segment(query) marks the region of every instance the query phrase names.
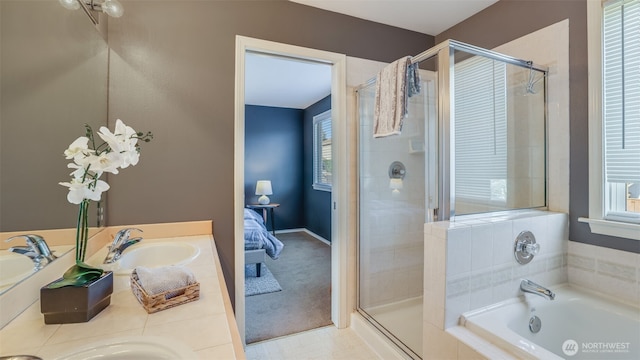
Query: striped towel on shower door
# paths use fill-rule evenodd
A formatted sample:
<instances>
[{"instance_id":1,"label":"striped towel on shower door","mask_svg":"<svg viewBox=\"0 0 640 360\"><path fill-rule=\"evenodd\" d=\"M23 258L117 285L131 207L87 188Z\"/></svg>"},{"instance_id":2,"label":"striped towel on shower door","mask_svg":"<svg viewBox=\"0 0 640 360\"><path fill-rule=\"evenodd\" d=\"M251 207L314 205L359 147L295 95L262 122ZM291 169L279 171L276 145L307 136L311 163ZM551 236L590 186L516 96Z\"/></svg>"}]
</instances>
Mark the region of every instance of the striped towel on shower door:
<instances>
[{"instance_id":1,"label":"striped towel on shower door","mask_svg":"<svg viewBox=\"0 0 640 360\"><path fill-rule=\"evenodd\" d=\"M420 91L420 81L417 64L411 64L411 57L408 56L395 61L388 65L379 72L376 79L375 103L374 116L374 138L400 134L404 118L407 114L408 110L408 97L412 96Z\"/></svg>"}]
</instances>

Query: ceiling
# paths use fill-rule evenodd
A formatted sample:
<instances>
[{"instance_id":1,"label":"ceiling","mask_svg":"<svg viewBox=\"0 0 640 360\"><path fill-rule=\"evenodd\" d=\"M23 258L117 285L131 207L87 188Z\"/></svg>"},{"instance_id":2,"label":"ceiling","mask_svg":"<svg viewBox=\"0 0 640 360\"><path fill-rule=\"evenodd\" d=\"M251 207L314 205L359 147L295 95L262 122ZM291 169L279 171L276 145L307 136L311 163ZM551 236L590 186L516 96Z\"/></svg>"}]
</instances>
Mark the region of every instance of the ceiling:
<instances>
[{"instance_id":1,"label":"ceiling","mask_svg":"<svg viewBox=\"0 0 640 360\"><path fill-rule=\"evenodd\" d=\"M290 0L290 1L372 21L435 36L495 3L499 0Z\"/></svg>"},{"instance_id":2,"label":"ceiling","mask_svg":"<svg viewBox=\"0 0 640 360\"><path fill-rule=\"evenodd\" d=\"M258 54L248 53L246 57L245 80L245 104L290 108L304 109L331 93L331 69L329 65ZM368 20L435 36L498 1L499 0L290 0L290 1Z\"/></svg>"},{"instance_id":3,"label":"ceiling","mask_svg":"<svg viewBox=\"0 0 640 360\"><path fill-rule=\"evenodd\" d=\"M331 93L331 65L270 55L248 52L245 57L245 104L289 108L304 109L308 107Z\"/></svg>"}]
</instances>

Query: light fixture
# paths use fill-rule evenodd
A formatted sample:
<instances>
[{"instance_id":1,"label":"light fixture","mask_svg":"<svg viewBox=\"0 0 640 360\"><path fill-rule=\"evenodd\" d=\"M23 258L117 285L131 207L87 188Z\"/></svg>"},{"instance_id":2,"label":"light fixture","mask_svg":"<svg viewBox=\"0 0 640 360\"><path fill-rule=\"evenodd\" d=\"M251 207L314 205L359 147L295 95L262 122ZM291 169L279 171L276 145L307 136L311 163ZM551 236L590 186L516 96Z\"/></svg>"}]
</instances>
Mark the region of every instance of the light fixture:
<instances>
[{"instance_id":1,"label":"light fixture","mask_svg":"<svg viewBox=\"0 0 640 360\"><path fill-rule=\"evenodd\" d=\"M258 181L257 181L255 194L257 195L261 195L258 200L258 203L262 205L266 205L270 203L270 200L267 195L273 195L271 181L269 180L260 180Z\"/></svg>"},{"instance_id":2,"label":"light fixture","mask_svg":"<svg viewBox=\"0 0 640 360\"><path fill-rule=\"evenodd\" d=\"M103 12L112 17L118 18L122 16L124 12L123 6L121 4L118 0L59 0L63 7L70 10L76 10L80 8L80 2L83 2L86 6L87 9L95 11Z\"/></svg>"},{"instance_id":3,"label":"light fixture","mask_svg":"<svg viewBox=\"0 0 640 360\"><path fill-rule=\"evenodd\" d=\"M65 8L69 10L78 10L80 7L81 6L78 0L59 0L60 4Z\"/></svg>"},{"instance_id":4,"label":"light fixture","mask_svg":"<svg viewBox=\"0 0 640 360\"><path fill-rule=\"evenodd\" d=\"M104 0L102 3L98 0L86 0L89 7L93 10L97 11L101 11L112 17L118 18L122 16L124 12L124 10L121 4L118 0Z\"/></svg>"},{"instance_id":5,"label":"light fixture","mask_svg":"<svg viewBox=\"0 0 640 360\"><path fill-rule=\"evenodd\" d=\"M110 16L115 17L120 17L124 13L124 9L118 0L105 0L101 3L97 0L89 0L90 4L91 10L100 11Z\"/></svg>"}]
</instances>

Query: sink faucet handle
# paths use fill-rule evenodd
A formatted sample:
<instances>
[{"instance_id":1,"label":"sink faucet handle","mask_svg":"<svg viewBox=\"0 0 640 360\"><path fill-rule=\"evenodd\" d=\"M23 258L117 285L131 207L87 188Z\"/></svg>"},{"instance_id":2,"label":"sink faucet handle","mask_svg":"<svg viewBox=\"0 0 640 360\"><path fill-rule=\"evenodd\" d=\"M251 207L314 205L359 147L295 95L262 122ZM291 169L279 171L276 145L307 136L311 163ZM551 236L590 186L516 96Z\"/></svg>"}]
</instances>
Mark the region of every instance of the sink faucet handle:
<instances>
[{"instance_id":1,"label":"sink faucet handle","mask_svg":"<svg viewBox=\"0 0 640 360\"><path fill-rule=\"evenodd\" d=\"M129 238L131 231L136 231L143 232L143 230L136 228L130 227L132 228L126 228L119 231L117 233L114 238L112 245L113 248L115 248L126 242Z\"/></svg>"},{"instance_id":2,"label":"sink faucet handle","mask_svg":"<svg viewBox=\"0 0 640 360\"><path fill-rule=\"evenodd\" d=\"M10 237L4 240L6 242L10 242L17 238L23 238L27 239L27 236L25 235L17 235Z\"/></svg>"},{"instance_id":3,"label":"sink faucet handle","mask_svg":"<svg viewBox=\"0 0 640 360\"><path fill-rule=\"evenodd\" d=\"M26 234L22 235L17 235L9 238L4 241L9 242L17 238L24 238L28 248L30 249L30 252L37 255L34 259L40 259L44 258L51 262L57 258L51 251L43 237L39 235L33 234Z\"/></svg>"},{"instance_id":4,"label":"sink faucet handle","mask_svg":"<svg viewBox=\"0 0 640 360\"><path fill-rule=\"evenodd\" d=\"M136 231L143 232L143 230L136 228L126 228L117 232L112 243L108 248L107 254L103 262L105 264L109 264L113 263L119 259L123 251L130 246L142 240L142 237L133 238L129 238L131 231Z\"/></svg>"},{"instance_id":5,"label":"sink faucet handle","mask_svg":"<svg viewBox=\"0 0 640 360\"><path fill-rule=\"evenodd\" d=\"M24 238L27 246L26 246L30 251L31 252L37 254L39 257L41 254L40 248L36 245L36 243L32 238L27 235L15 235L5 240L5 242L10 242L17 238ZM17 246L13 248L22 248Z\"/></svg>"},{"instance_id":6,"label":"sink faucet handle","mask_svg":"<svg viewBox=\"0 0 640 360\"><path fill-rule=\"evenodd\" d=\"M140 229L136 228L126 228L121 230L120 230L113 239L113 245L117 246L118 245L123 242L127 241L127 240L131 234L131 231L135 231L134 230L142 232L144 232Z\"/></svg>"},{"instance_id":7,"label":"sink faucet handle","mask_svg":"<svg viewBox=\"0 0 640 360\"><path fill-rule=\"evenodd\" d=\"M57 258L52 252L49 247L45 240L42 236L35 234L27 234L29 235L24 235L28 238L27 239L34 243L35 245L38 249L41 255L51 261Z\"/></svg>"},{"instance_id":8,"label":"sink faucet handle","mask_svg":"<svg viewBox=\"0 0 640 360\"><path fill-rule=\"evenodd\" d=\"M24 255L28 257L33 260L34 260L40 256L39 252L36 251L37 249L34 250L32 247L28 246L13 246L8 249L8 251L18 254Z\"/></svg>"}]
</instances>

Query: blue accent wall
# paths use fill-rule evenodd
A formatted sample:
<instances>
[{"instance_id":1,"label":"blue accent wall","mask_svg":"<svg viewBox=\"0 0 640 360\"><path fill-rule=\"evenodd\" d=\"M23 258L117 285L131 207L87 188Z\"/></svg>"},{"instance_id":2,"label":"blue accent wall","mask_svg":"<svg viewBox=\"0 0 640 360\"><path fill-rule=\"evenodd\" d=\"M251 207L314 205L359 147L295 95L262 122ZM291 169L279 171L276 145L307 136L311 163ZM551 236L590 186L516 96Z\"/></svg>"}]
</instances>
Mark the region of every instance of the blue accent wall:
<instances>
[{"instance_id":1,"label":"blue accent wall","mask_svg":"<svg viewBox=\"0 0 640 360\"><path fill-rule=\"evenodd\" d=\"M281 207L274 209L274 214L276 229L304 228L303 205L304 197L302 185L303 181L303 110L286 108L246 105L245 110L245 204L256 203L258 196L255 195L255 187L257 180L271 180L273 192L269 197L272 203L279 203ZM268 229L271 229L271 219L269 219Z\"/></svg>"},{"instance_id":2,"label":"blue accent wall","mask_svg":"<svg viewBox=\"0 0 640 360\"><path fill-rule=\"evenodd\" d=\"M245 181L244 185L245 203L256 203L255 186L257 180L272 180L273 195L269 196L272 203L279 203L280 207L274 210L276 230L301 228L305 228L331 242L331 192L314 190L312 186L313 180L313 117L331 108L331 97L328 96L304 110L250 105L245 106ZM271 218L267 227L271 229Z\"/></svg>"},{"instance_id":3,"label":"blue accent wall","mask_svg":"<svg viewBox=\"0 0 640 360\"><path fill-rule=\"evenodd\" d=\"M327 110L331 109L331 97L330 95L304 110L304 208L304 221L307 229L331 242L331 192L312 189L313 179L313 117Z\"/></svg>"}]
</instances>

